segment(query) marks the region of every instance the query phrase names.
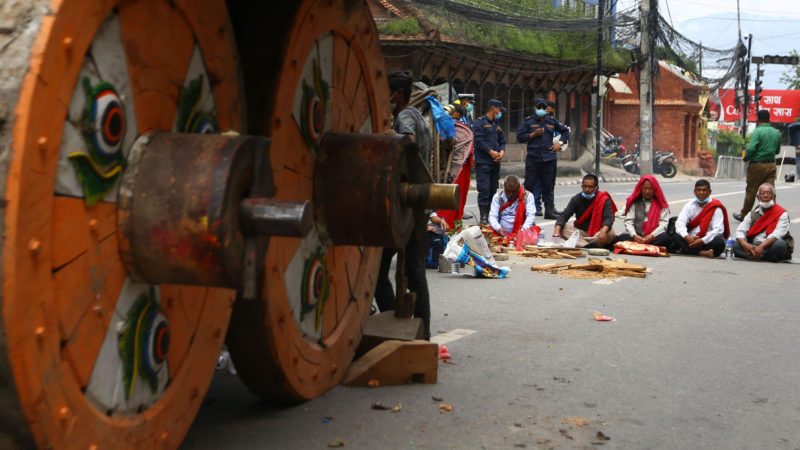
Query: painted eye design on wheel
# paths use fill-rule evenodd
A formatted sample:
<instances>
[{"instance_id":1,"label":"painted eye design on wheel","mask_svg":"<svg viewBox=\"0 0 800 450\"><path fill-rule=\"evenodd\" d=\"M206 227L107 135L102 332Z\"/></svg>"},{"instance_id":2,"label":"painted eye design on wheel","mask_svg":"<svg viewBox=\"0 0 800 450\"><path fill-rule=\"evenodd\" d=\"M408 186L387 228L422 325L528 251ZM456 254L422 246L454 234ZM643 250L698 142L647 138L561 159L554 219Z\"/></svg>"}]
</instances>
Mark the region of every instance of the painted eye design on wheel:
<instances>
[{"instance_id":1,"label":"painted eye design on wheel","mask_svg":"<svg viewBox=\"0 0 800 450\"><path fill-rule=\"evenodd\" d=\"M313 71L314 77L313 86L303 79L303 97L301 107L301 119L299 120L302 134L307 144L315 154L318 147L319 141L324 132L327 106L330 96L328 83L322 77L322 73L317 60L313 60Z\"/></svg>"},{"instance_id":2,"label":"painted eye design on wheel","mask_svg":"<svg viewBox=\"0 0 800 450\"><path fill-rule=\"evenodd\" d=\"M102 91L97 93L91 106L90 118L94 128L94 132L92 136L95 148L101 157L106 158L113 158L121 149L125 124L125 120L122 107L122 103L118 95L111 85L107 83L101 83Z\"/></svg>"},{"instance_id":3,"label":"painted eye design on wheel","mask_svg":"<svg viewBox=\"0 0 800 450\"><path fill-rule=\"evenodd\" d=\"M125 399L130 399L134 392L137 380L140 376L147 384L152 394L159 390L159 374L165 364L170 344L170 327L163 310L155 299L155 293L152 287L149 293L140 295L130 309L119 338L119 351L123 364L123 378L125 386Z\"/></svg>"},{"instance_id":4,"label":"painted eye design on wheel","mask_svg":"<svg viewBox=\"0 0 800 450\"><path fill-rule=\"evenodd\" d=\"M74 166L77 177L83 186L85 201L90 207L113 188L120 173L127 166L123 151L124 138L126 123L123 103L113 84L102 81L93 86L87 76L82 81L87 96L80 129L89 152L77 151L68 155Z\"/></svg>"},{"instance_id":5,"label":"painted eye design on wheel","mask_svg":"<svg viewBox=\"0 0 800 450\"><path fill-rule=\"evenodd\" d=\"M327 258L320 247L316 252L306 263L302 279L301 296L301 303L302 307L300 317L300 321L304 320L304 315L316 309L315 328L318 332L325 303L329 295L330 289L328 278Z\"/></svg>"},{"instance_id":6,"label":"painted eye design on wheel","mask_svg":"<svg viewBox=\"0 0 800 450\"><path fill-rule=\"evenodd\" d=\"M209 134L214 134L219 132L219 125L216 120L211 114L204 112L198 110L202 101L203 75L198 75L198 77L192 80L187 87L182 87L181 90L178 105L178 115L176 127L178 132L188 133Z\"/></svg>"}]
</instances>

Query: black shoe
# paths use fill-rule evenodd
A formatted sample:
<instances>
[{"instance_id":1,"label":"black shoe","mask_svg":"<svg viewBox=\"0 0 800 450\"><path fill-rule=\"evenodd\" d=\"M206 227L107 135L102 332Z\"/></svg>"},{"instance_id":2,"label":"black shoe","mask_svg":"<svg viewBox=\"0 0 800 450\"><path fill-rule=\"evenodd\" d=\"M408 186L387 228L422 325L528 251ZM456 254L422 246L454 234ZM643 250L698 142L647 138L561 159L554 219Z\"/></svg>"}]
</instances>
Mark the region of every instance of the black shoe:
<instances>
[{"instance_id":1,"label":"black shoe","mask_svg":"<svg viewBox=\"0 0 800 450\"><path fill-rule=\"evenodd\" d=\"M560 215L561 215L559 211L546 211L544 215L544 218L548 220L555 220L559 219Z\"/></svg>"},{"instance_id":2,"label":"black shoe","mask_svg":"<svg viewBox=\"0 0 800 450\"><path fill-rule=\"evenodd\" d=\"M741 222L743 221L743 216L740 214L736 213L732 215L733 218L738 221Z\"/></svg>"},{"instance_id":3,"label":"black shoe","mask_svg":"<svg viewBox=\"0 0 800 450\"><path fill-rule=\"evenodd\" d=\"M488 206L483 206L479 205L480 215L480 224L483 225L488 225L488 216L490 211L490 207Z\"/></svg>"},{"instance_id":4,"label":"black shoe","mask_svg":"<svg viewBox=\"0 0 800 450\"><path fill-rule=\"evenodd\" d=\"M539 216L539 217L543 216L543 211L541 209L537 209L535 213L535 216Z\"/></svg>"},{"instance_id":5,"label":"black shoe","mask_svg":"<svg viewBox=\"0 0 800 450\"><path fill-rule=\"evenodd\" d=\"M545 211L544 218L548 220L557 220L560 216L562 212L557 210L553 207L551 208L546 208Z\"/></svg>"}]
</instances>

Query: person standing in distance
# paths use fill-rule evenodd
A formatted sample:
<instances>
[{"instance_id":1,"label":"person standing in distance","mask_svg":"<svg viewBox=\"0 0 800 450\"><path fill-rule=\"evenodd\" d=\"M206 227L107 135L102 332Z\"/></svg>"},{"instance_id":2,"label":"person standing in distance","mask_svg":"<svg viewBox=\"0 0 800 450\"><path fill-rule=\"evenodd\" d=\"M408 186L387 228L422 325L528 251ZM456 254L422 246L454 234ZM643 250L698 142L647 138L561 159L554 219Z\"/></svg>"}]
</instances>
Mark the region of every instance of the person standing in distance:
<instances>
[{"instance_id":1,"label":"person standing in distance","mask_svg":"<svg viewBox=\"0 0 800 450\"><path fill-rule=\"evenodd\" d=\"M761 109L757 114L757 125L755 130L752 134L745 155L744 160L749 162L746 179L746 192L743 206L740 213L731 215L738 221L742 222L744 218L751 210L755 202L757 190L765 182L774 186L777 174L776 161L776 156L780 151L781 136L779 131L770 126L770 111Z\"/></svg>"},{"instance_id":2,"label":"person standing in distance","mask_svg":"<svg viewBox=\"0 0 800 450\"><path fill-rule=\"evenodd\" d=\"M527 144L527 152L525 168L525 189L533 193L536 198L537 184L540 183L540 196L535 199L536 204L544 203L545 210L544 217L548 219L558 219L560 213L555 209L554 198L554 188L556 172L556 154L564 143L568 142L570 132L569 128L547 115L547 100L540 98L535 100L535 114L525 118L518 129L517 136L518 142ZM560 132L561 140L554 143L553 138L555 132Z\"/></svg>"},{"instance_id":3,"label":"person standing in distance","mask_svg":"<svg viewBox=\"0 0 800 450\"><path fill-rule=\"evenodd\" d=\"M500 125L500 119L505 108L500 100L492 99L488 101L488 112L473 121L472 129L474 136L474 153L476 161L476 178L478 194L478 204L480 212L480 224L488 225L488 218L492 199L499 187L499 175L500 163L505 153L506 142L503 129Z\"/></svg>"}]
</instances>

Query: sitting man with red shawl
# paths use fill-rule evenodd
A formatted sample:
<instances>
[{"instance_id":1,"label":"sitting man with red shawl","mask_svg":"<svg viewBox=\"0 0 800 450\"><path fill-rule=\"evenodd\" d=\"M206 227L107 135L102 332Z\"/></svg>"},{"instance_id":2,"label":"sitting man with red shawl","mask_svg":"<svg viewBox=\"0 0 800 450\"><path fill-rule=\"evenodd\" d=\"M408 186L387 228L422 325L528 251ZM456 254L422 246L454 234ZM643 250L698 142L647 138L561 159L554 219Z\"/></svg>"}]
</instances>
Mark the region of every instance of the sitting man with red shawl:
<instances>
[{"instance_id":1,"label":"sitting man with red shawl","mask_svg":"<svg viewBox=\"0 0 800 450\"><path fill-rule=\"evenodd\" d=\"M519 179L515 176L511 175L506 178L503 191L497 193L493 196L488 219L491 226L498 235L515 235L520 229L529 229L534 225L536 208L533 195L529 192L525 191L520 184Z\"/></svg>"},{"instance_id":2,"label":"sitting man with red shawl","mask_svg":"<svg viewBox=\"0 0 800 450\"><path fill-rule=\"evenodd\" d=\"M553 237L565 240L570 238L576 229L580 234L576 247L597 247L611 248L616 236L612 228L614 221L614 215L617 209L608 192L600 191L598 178L592 174L588 174L583 177L582 184L582 192L572 197L556 222ZM566 223L574 214L577 218L573 225Z\"/></svg>"},{"instance_id":3,"label":"sitting man with red shawl","mask_svg":"<svg viewBox=\"0 0 800 450\"><path fill-rule=\"evenodd\" d=\"M758 204L750 213L745 216L735 232L736 242L734 249L735 257L776 262L791 259L792 250L787 242L787 238L793 242L789 233L790 221L788 212L774 202L775 196L774 187L768 183L764 183L759 186L757 196Z\"/></svg>"},{"instance_id":4,"label":"sitting man with red shawl","mask_svg":"<svg viewBox=\"0 0 800 450\"><path fill-rule=\"evenodd\" d=\"M685 205L681 211L675 224L674 243L680 254L693 254L712 258L720 255L725 247L725 241L730 232L726 209L719 200L710 198L711 191L710 184L706 179L700 179L695 184L694 193L696 198Z\"/></svg>"},{"instance_id":5,"label":"sitting man with red shawl","mask_svg":"<svg viewBox=\"0 0 800 450\"><path fill-rule=\"evenodd\" d=\"M666 232L669 220L669 207L659 183L652 175L646 175L641 177L632 194L627 198L624 223L626 232L618 235L617 241L633 241L637 243L659 246L667 246L670 242L670 238Z\"/></svg>"}]
</instances>

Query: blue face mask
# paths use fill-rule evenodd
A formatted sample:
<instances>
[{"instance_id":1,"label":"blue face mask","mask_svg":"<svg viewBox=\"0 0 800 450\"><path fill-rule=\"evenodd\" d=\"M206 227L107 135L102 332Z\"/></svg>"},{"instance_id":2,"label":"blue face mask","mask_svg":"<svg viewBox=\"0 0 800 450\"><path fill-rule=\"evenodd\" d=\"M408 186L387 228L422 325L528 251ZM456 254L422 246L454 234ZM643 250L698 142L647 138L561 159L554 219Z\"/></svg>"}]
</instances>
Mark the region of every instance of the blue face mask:
<instances>
[{"instance_id":1,"label":"blue face mask","mask_svg":"<svg viewBox=\"0 0 800 450\"><path fill-rule=\"evenodd\" d=\"M467 112L470 113L473 111L473 104L469 103L471 104L467 104L466 109Z\"/></svg>"},{"instance_id":2,"label":"blue face mask","mask_svg":"<svg viewBox=\"0 0 800 450\"><path fill-rule=\"evenodd\" d=\"M542 116L543 118L546 114L546 110L542 109L537 109L536 111L536 115L541 118Z\"/></svg>"},{"instance_id":3,"label":"blue face mask","mask_svg":"<svg viewBox=\"0 0 800 450\"><path fill-rule=\"evenodd\" d=\"M495 117L496 120L501 118L502 116L502 112L498 112L496 116Z\"/></svg>"},{"instance_id":4,"label":"blue face mask","mask_svg":"<svg viewBox=\"0 0 800 450\"><path fill-rule=\"evenodd\" d=\"M591 199L595 197L597 193L587 194L585 192L581 192L581 195L586 199Z\"/></svg>"},{"instance_id":5,"label":"blue face mask","mask_svg":"<svg viewBox=\"0 0 800 450\"><path fill-rule=\"evenodd\" d=\"M703 205L709 202L710 201L710 197L709 197L702 201L698 198L696 196L696 200L699 204Z\"/></svg>"}]
</instances>

